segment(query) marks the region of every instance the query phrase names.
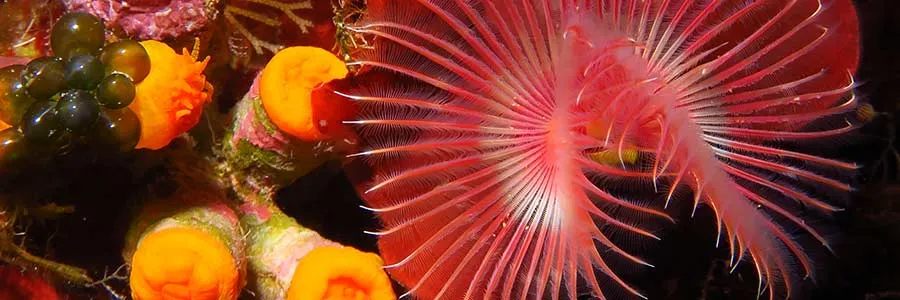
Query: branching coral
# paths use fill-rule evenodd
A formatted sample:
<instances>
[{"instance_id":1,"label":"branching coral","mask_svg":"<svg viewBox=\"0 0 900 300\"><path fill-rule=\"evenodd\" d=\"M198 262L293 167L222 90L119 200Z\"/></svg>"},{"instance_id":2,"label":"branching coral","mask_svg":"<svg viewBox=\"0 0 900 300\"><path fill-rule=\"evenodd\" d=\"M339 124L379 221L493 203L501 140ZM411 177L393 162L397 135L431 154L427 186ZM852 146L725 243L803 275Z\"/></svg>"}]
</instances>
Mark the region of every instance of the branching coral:
<instances>
[{"instance_id":1,"label":"branching coral","mask_svg":"<svg viewBox=\"0 0 900 300\"><path fill-rule=\"evenodd\" d=\"M61 207L54 204L42 205L36 205L31 201L20 199L13 199L8 195L4 194L0 200L0 260L15 265L49 271L54 275L76 284L89 285L95 282L84 269L57 262L34 255L24 248L24 245L15 240L16 235L24 239L26 232L16 233L15 229L18 224L31 221L35 218L51 219L72 212L74 208L67 206Z\"/></svg>"},{"instance_id":2,"label":"branching coral","mask_svg":"<svg viewBox=\"0 0 900 300\"><path fill-rule=\"evenodd\" d=\"M332 51L338 53L341 58L347 61L360 50L368 49L371 50L372 46L366 36L363 34L347 29L347 25L356 22L359 18L365 14L365 9L361 8L357 1L349 0L340 0L338 4L334 6L334 16L333 21L336 27L335 30L336 42Z\"/></svg>"},{"instance_id":3,"label":"branching coral","mask_svg":"<svg viewBox=\"0 0 900 300\"><path fill-rule=\"evenodd\" d=\"M273 53L285 47L275 42L263 40L254 35L251 31L239 18L245 18L257 22L274 30L278 29L282 24L279 18L270 16L253 10L239 7L229 3L224 10L224 15L228 23L232 25L244 38L248 39L254 50L258 54L263 54L263 49ZM314 25L310 20L299 17L295 12L297 10L310 10L314 7L312 0L303 0L292 3L279 2L278 0L244 0L247 2L264 6L277 10L295 24L302 33L308 33L310 29Z\"/></svg>"}]
</instances>

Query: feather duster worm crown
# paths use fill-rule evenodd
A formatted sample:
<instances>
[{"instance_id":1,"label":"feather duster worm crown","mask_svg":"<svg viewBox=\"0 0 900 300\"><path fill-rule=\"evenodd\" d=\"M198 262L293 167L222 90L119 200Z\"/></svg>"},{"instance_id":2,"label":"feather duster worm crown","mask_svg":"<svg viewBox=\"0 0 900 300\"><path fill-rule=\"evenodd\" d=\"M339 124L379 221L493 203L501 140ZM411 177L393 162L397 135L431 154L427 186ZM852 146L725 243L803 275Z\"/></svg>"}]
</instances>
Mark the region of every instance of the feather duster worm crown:
<instances>
[{"instance_id":1,"label":"feather duster worm crown","mask_svg":"<svg viewBox=\"0 0 900 300\"><path fill-rule=\"evenodd\" d=\"M615 272L612 261L619 259L645 265L650 264L613 240L612 234L657 237L640 226L654 219L670 218L661 208L677 197L676 188L687 187L695 195L684 200L705 204L715 212L720 234L729 243L733 261L750 260L759 273L760 285L772 297L795 294L802 279L815 274L810 248L829 248L827 237L805 219L807 214L824 216L841 209L824 196L845 195L852 187L842 179L853 173L857 165L815 155L797 145L845 133L855 127L841 117L858 103L851 91L858 58L858 24L850 0L595 0L529 1L497 0L370 0L367 17L347 29L375 37L375 48L362 54L353 64L392 74L397 80L373 80L339 93L360 103L361 117L355 123L370 148L356 155L369 163L375 173L359 186L363 197L385 226L377 235L388 272L408 288L410 294L423 299L502 299L575 298L585 290L602 299L621 291L644 297ZM655 197L635 196L638 189L658 192ZM617 160L604 161L598 153L613 153ZM801 245L802 236L824 245ZM612 187L616 181L630 182L626 189Z\"/></svg>"}]
</instances>

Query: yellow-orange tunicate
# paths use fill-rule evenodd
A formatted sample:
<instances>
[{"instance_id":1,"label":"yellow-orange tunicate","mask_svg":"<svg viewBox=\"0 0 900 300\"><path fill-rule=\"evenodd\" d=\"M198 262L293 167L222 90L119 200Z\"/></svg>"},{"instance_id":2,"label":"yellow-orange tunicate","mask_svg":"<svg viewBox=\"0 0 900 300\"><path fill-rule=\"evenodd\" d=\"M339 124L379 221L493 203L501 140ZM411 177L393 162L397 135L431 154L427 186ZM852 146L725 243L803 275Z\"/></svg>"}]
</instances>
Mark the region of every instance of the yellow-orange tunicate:
<instances>
[{"instance_id":1,"label":"yellow-orange tunicate","mask_svg":"<svg viewBox=\"0 0 900 300\"><path fill-rule=\"evenodd\" d=\"M142 239L133 255L130 278L132 297L137 300L167 300L171 299L186 300L227 300L236 299L239 293L239 272L231 252L223 242L213 234L195 228L173 227L151 233Z\"/></svg>"},{"instance_id":2,"label":"yellow-orange tunicate","mask_svg":"<svg viewBox=\"0 0 900 300\"><path fill-rule=\"evenodd\" d=\"M314 249L301 258L296 268L287 293L286 300L396 300L389 278L382 268L383 262L378 255L361 251L351 247L322 246Z\"/></svg>"},{"instance_id":3,"label":"yellow-orange tunicate","mask_svg":"<svg viewBox=\"0 0 900 300\"><path fill-rule=\"evenodd\" d=\"M327 138L326 134L322 132L315 110L317 106L312 98L313 90L323 84L336 79L341 79L347 76L348 71L344 63L333 54L323 49L314 47L298 47L284 48L273 57L262 71L259 81L259 91L265 111L272 122L281 130L291 135L306 141L319 141Z\"/></svg>"},{"instance_id":4,"label":"yellow-orange tunicate","mask_svg":"<svg viewBox=\"0 0 900 300\"><path fill-rule=\"evenodd\" d=\"M182 54L178 54L166 44L157 41L150 40L140 42L150 56L151 68L149 73L145 79L136 85L136 95L133 103L129 106L137 115L141 123L141 136L136 148L158 149L164 147L174 138L190 129L198 123L202 113L203 105L210 101L211 93L206 88L208 84L203 72L208 62L208 58L198 62L184 50Z\"/></svg>"}]
</instances>

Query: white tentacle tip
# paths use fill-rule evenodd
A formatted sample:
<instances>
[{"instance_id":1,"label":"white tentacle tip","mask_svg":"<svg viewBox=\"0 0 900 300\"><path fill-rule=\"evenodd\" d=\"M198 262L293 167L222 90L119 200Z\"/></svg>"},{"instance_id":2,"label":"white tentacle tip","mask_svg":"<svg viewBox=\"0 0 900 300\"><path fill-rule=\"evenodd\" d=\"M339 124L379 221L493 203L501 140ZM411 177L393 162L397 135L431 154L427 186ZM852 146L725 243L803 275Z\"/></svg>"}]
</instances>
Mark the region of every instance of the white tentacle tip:
<instances>
[{"instance_id":1,"label":"white tentacle tip","mask_svg":"<svg viewBox=\"0 0 900 300\"><path fill-rule=\"evenodd\" d=\"M333 93L340 96L351 99L352 100L357 100L362 99L362 97L354 95L346 94L336 90L331 90L332 92Z\"/></svg>"},{"instance_id":2,"label":"white tentacle tip","mask_svg":"<svg viewBox=\"0 0 900 300\"><path fill-rule=\"evenodd\" d=\"M368 231L363 231L364 235L365 234L376 236L382 236L386 234L382 232Z\"/></svg>"},{"instance_id":3,"label":"white tentacle tip","mask_svg":"<svg viewBox=\"0 0 900 300\"><path fill-rule=\"evenodd\" d=\"M359 207L365 210L373 212L381 212L382 210L370 207L363 205L359 205Z\"/></svg>"},{"instance_id":4,"label":"white tentacle tip","mask_svg":"<svg viewBox=\"0 0 900 300\"><path fill-rule=\"evenodd\" d=\"M387 270L395 268L401 266L406 262L404 261L400 261L402 262L392 263L394 264L389 264L382 266L382 269Z\"/></svg>"},{"instance_id":5,"label":"white tentacle tip","mask_svg":"<svg viewBox=\"0 0 900 300\"><path fill-rule=\"evenodd\" d=\"M346 155L345 157L348 158L352 158L360 156L366 156L371 154L371 151L363 151L365 152L360 152Z\"/></svg>"}]
</instances>

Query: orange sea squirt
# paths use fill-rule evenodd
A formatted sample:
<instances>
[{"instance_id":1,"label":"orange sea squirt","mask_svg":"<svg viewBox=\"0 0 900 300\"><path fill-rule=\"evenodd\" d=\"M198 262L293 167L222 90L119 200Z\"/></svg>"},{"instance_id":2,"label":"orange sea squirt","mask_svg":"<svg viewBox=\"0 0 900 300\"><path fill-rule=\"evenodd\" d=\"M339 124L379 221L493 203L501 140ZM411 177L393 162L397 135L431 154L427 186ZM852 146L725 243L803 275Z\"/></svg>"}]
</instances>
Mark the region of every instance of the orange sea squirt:
<instances>
[{"instance_id":1,"label":"orange sea squirt","mask_svg":"<svg viewBox=\"0 0 900 300\"><path fill-rule=\"evenodd\" d=\"M141 136L136 148L158 149L164 147L174 138L190 129L198 123L202 113L203 105L211 100L211 92L206 89L208 84L203 73L209 59L198 62L185 50L180 55L167 45L161 42L150 40L140 42L150 56L151 68L149 73L145 79L136 85L136 94L134 102L129 106L137 115L141 122Z\"/></svg>"},{"instance_id":2,"label":"orange sea squirt","mask_svg":"<svg viewBox=\"0 0 900 300\"><path fill-rule=\"evenodd\" d=\"M320 141L328 138L328 134L323 130L320 121L329 122L339 122L340 110L344 110L340 103L330 103L326 106L317 102L335 100L327 97L313 97L313 91L318 87L333 80L346 78L348 71L344 63L333 54L321 48L299 46L284 49L278 52L269 62L260 74L259 91L265 111L273 124L286 133L305 141Z\"/></svg>"},{"instance_id":3,"label":"orange sea squirt","mask_svg":"<svg viewBox=\"0 0 900 300\"><path fill-rule=\"evenodd\" d=\"M389 279L382 268L383 262L378 255L361 251L351 247L322 246L314 249L300 259L296 268L288 290L286 300L392 300L396 298Z\"/></svg>"},{"instance_id":4,"label":"orange sea squirt","mask_svg":"<svg viewBox=\"0 0 900 300\"><path fill-rule=\"evenodd\" d=\"M239 273L231 252L222 241L213 234L195 228L175 227L154 232L145 237L139 244L132 260L130 279L133 298L137 300L175 299L208 300L219 300L236 299L239 292Z\"/></svg>"}]
</instances>

